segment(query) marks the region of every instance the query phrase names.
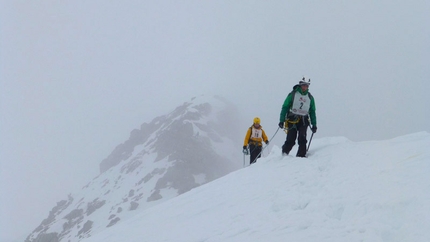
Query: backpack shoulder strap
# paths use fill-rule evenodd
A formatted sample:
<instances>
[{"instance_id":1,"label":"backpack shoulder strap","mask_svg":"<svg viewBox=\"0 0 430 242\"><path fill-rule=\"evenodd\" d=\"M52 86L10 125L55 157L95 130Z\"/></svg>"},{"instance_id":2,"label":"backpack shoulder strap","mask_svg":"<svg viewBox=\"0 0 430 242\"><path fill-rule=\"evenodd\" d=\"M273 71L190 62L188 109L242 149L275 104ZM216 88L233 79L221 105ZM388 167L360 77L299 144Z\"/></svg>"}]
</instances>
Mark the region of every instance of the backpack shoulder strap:
<instances>
[{"instance_id":1,"label":"backpack shoulder strap","mask_svg":"<svg viewBox=\"0 0 430 242\"><path fill-rule=\"evenodd\" d=\"M291 100L291 105L292 107L295 98L296 90L293 90L293 92L292 90L290 94L292 95Z\"/></svg>"}]
</instances>

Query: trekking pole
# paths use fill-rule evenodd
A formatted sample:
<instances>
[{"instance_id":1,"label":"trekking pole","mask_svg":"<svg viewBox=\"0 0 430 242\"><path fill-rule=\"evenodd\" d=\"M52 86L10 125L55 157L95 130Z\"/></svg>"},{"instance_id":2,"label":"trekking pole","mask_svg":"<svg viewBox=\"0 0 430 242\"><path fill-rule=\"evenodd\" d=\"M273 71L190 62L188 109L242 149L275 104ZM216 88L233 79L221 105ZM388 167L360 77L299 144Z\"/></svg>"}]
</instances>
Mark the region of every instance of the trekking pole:
<instances>
[{"instance_id":1,"label":"trekking pole","mask_svg":"<svg viewBox=\"0 0 430 242\"><path fill-rule=\"evenodd\" d=\"M255 162L256 159L258 159L258 157L264 150L268 145L267 145L264 147L263 148L256 157L251 163ZM275 136L279 130L280 129L279 126L275 133L271 138L269 141L270 144L271 141Z\"/></svg>"},{"instance_id":2,"label":"trekking pole","mask_svg":"<svg viewBox=\"0 0 430 242\"><path fill-rule=\"evenodd\" d=\"M309 149L309 148L311 144L311 143L314 133L312 133L309 143L308 147L306 151L307 153Z\"/></svg>"}]
</instances>

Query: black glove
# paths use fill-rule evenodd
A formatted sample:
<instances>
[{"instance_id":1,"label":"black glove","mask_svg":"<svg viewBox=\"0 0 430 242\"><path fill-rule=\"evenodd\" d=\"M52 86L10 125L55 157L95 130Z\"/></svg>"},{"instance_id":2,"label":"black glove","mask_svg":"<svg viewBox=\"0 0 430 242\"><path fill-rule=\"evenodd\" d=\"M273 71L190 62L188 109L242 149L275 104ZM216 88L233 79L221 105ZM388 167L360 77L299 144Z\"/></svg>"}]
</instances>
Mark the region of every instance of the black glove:
<instances>
[{"instance_id":1,"label":"black glove","mask_svg":"<svg viewBox=\"0 0 430 242\"><path fill-rule=\"evenodd\" d=\"M312 128L311 127L312 133L316 133L317 132L317 128L318 127L314 126Z\"/></svg>"},{"instance_id":2,"label":"black glove","mask_svg":"<svg viewBox=\"0 0 430 242\"><path fill-rule=\"evenodd\" d=\"M278 123L279 128L283 129L284 127L284 122L279 122L279 125Z\"/></svg>"},{"instance_id":3,"label":"black glove","mask_svg":"<svg viewBox=\"0 0 430 242\"><path fill-rule=\"evenodd\" d=\"M247 146L243 146L243 153L246 155L250 154L248 152Z\"/></svg>"},{"instance_id":4,"label":"black glove","mask_svg":"<svg viewBox=\"0 0 430 242\"><path fill-rule=\"evenodd\" d=\"M267 140L265 142L267 146L269 143L269 141Z\"/></svg>"}]
</instances>

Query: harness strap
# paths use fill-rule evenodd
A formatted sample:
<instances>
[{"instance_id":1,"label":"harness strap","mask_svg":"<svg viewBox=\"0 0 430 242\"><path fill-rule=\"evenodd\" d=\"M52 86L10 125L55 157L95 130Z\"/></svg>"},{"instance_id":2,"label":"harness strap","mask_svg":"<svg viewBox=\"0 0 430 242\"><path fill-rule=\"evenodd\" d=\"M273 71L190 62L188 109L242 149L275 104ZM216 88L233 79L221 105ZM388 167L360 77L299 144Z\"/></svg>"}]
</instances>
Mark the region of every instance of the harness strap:
<instances>
[{"instance_id":1,"label":"harness strap","mask_svg":"<svg viewBox=\"0 0 430 242\"><path fill-rule=\"evenodd\" d=\"M263 143L259 141L249 140L248 144L251 145L257 146L261 146L262 144Z\"/></svg>"},{"instance_id":2,"label":"harness strap","mask_svg":"<svg viewBox=\"0 0 430 242\"><path fill-rule=\"evenodd\" d=\"M285 133L288 134L288 131L292 129L297 129L297 128L296 124L300 122L301 120L303 123L303 125L306 125L306 119L304 117L296 115L294 115L295 120L290 120L288 117L285 123L286 128L284 130ZM293 124L291 126L291 128L289 124Z\"/></svg>"}]
</instances>

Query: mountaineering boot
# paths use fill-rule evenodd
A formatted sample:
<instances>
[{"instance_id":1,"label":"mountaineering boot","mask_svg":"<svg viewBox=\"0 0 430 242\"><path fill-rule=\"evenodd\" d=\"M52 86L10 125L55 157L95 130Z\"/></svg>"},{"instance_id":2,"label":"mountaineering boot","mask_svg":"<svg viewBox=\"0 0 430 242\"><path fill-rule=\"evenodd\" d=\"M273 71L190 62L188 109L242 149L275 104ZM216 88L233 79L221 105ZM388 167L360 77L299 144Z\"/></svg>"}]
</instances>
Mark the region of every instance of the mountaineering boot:
<instances>
[{"instance_id":1,"label":"mountaineering boot","mask_svg":"<svg viewBox=\"0 0 430 242\"><path fill-rule=\"evenodd\" d=\"M307 146L306 148L306 143L302 144L299 144L299 147L297 152L296 157L306 157L306 154L307 150L306 152Z\"/></svg>"},{"instance_id":2,"label":"mountaineering boot","mask_svg":"<svg viewBox=\"0 0 430 242\"><path fill-rule=\"evenodd\" d=\"M284 143L284 145L282 147L282 154L283 156L287 156L291 150L292 149L292 145L289 145Z\"/></svg>"}]
</instances>

